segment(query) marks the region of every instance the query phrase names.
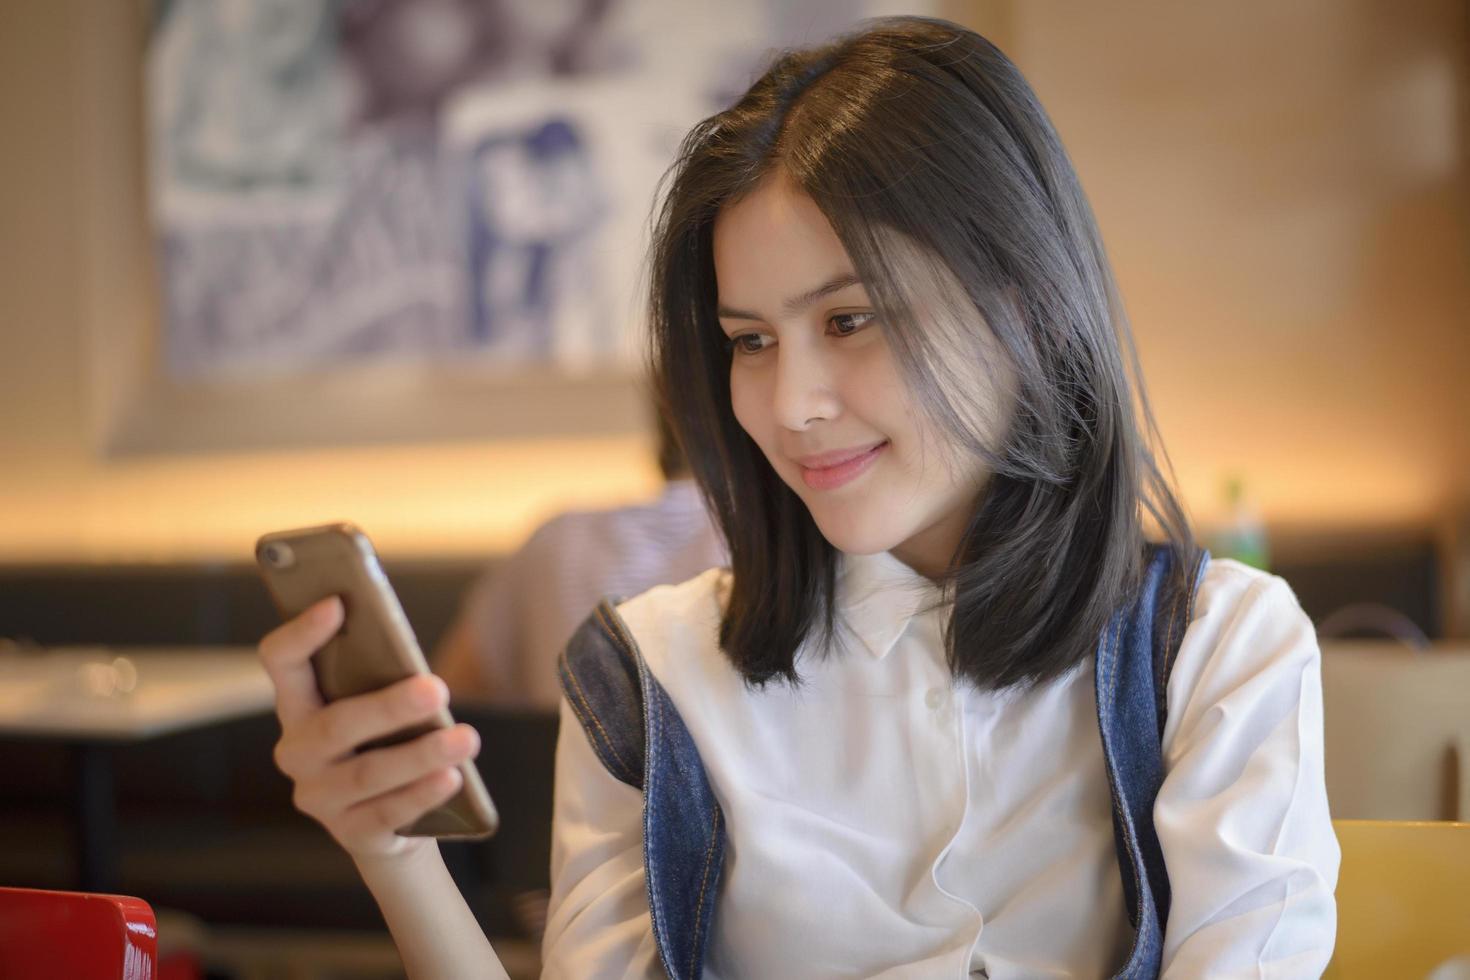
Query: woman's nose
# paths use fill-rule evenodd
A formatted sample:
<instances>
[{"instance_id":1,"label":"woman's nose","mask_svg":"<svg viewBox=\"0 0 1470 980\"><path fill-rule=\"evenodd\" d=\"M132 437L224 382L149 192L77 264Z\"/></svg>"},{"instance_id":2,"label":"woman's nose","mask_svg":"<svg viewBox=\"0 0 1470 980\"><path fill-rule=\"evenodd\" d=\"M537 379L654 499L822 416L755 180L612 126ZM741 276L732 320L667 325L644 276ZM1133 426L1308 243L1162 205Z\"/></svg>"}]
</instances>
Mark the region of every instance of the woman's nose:
<instances>
[{"instance_id":1,"label":"woman's nose","mask_svg":"<svg viewBox=\"0 0 1470 980\"><path fill-rule=\"evenodd\" d=\"M774 397L774 409L777 422L791 431L803 431L815 422L835 419L841 411L841 402L837 395L833 367L819 351L793 344L778 348L777 375Z\"/></svg>"}]
</instances>

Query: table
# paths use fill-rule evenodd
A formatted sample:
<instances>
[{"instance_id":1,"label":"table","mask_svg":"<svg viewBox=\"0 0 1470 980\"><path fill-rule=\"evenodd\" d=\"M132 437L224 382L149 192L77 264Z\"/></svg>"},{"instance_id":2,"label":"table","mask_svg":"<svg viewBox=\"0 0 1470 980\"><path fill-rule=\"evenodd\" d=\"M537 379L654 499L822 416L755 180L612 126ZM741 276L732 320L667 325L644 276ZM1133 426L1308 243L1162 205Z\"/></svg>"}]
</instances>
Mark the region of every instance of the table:
<instances>
[{"instance_id":1,"label":"table","mask_svg":"<svg viewBox=\"0 0 1470 980\"><path fill-rule=\"evenodd\" d=\"M150 648L61 647L0 652L0 738L54 740L72 746L75 772L78 887L82 891L110 892L116 883L116 812L112 752L117 745L266 712L274 705L274 691L253 647L184 647Z\"/></svg>"}]
</instances>

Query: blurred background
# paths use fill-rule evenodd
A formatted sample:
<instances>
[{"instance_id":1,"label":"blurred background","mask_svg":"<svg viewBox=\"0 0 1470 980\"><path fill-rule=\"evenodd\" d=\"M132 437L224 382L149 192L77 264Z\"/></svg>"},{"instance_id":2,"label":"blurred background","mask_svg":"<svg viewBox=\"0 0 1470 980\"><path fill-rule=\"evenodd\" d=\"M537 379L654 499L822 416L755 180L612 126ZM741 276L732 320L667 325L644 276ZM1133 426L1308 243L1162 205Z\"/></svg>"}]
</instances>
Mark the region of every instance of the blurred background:
<instances>
[{"instance_id":1,"label":"blurred background","mask_svg":"<svg viewBox=\"0 0 1470 980\"><path fill-rule=\"evenodd\" d=\"M375 909L325 835L290 809L288 788L269 763L275 729L243 651L278 620L251 566L254 539L266 530L351 519L370 533L426 650L446 643L468 594L555 515L642 506L665 485L636 361L641 247L653 187L684 129L741 90L771 48L818 39L868 14L906 10L949 17L985 33L1020 65L1053 117L1095 208L1130 315L1151 400L1186 506L1213 548L1286 577L1322 634L1334 816L1470 821L1470 179L1466 167L1470 10L1464 0L1070 4L1045 0L944 0L931 5L492 1L5 0L0 6L0 647L0 827L0 885L129 891L171 911L200 969L213 975L393 975ZM508 827L493 843L453 849L455 873L483 921L534 972L535 894L543 885L554 716L537 704L467 699L464 710L506 749L481 761Z\"/></svg>"}]
</instances>

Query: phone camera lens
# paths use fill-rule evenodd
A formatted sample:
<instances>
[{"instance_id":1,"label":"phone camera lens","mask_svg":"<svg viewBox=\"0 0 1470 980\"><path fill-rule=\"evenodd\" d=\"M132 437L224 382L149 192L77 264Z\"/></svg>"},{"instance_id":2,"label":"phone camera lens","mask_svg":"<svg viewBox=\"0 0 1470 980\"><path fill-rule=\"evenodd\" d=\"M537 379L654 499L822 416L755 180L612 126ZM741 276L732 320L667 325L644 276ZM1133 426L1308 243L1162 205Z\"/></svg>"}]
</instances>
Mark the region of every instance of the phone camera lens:
<instances>
[{"instance_id":1,"label":"phone camera lens","mask_svg":"<svg viewBox=\"0 0 1470 980\"><path fill-rule=\"evenodd\" d=\"M262 550L262 557L266 564L273 568L284 569L294 564L294 555L291 548L283 543L273 542L264 546Z\"/></svg>"}]
</instances>

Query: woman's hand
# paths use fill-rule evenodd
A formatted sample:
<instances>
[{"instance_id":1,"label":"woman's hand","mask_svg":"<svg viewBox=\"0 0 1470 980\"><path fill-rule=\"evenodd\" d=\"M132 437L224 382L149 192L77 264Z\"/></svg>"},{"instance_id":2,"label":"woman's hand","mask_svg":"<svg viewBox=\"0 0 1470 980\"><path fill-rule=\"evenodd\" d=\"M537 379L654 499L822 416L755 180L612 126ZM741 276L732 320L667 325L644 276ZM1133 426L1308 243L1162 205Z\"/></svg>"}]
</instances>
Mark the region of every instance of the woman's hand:
<instances>
[{"instance_id":1,"label":"woman's hand","mask_svg":"<svg viewBox=\"0 0 1470 980\"><path fill-rule=\"evenodd\" d=\"M322 824L355 859L378 859L412 855L434 845L433 838L405 838L394 833L455 794L463 781L456 765L477 755L480 740L472 727L463 724L423 735L407 743L355 753L356 746L431 718L448 700L448 690L437 676L415 676L375 692L323 704L309 660L340 628L344 614L340 600L333 596L318 603L266 636L259 645L259 654L274 685L282 736L275 749L275 763L294 782L293 802L298 809Z\"/></svg>"}]
</instances>

